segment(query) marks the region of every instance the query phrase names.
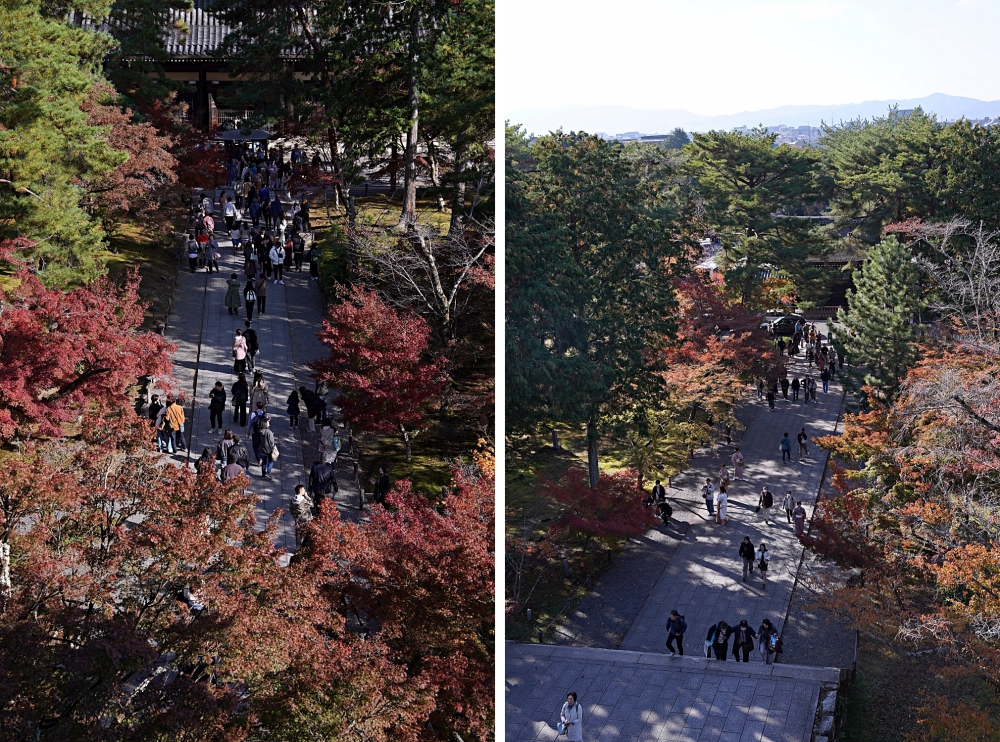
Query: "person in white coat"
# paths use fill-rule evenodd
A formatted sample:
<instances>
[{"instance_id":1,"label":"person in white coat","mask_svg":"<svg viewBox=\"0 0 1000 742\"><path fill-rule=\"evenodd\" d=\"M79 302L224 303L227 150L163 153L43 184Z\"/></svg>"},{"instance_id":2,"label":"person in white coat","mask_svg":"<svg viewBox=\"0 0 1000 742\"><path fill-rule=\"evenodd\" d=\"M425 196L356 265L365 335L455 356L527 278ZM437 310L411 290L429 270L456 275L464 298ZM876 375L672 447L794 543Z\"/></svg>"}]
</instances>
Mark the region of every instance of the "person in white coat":
<instances>
[{"instance_id":1,"label":"person in white coat","mask_svg":"<svg viewBox=\"0 0 1000 742\"><path fill-rule=\"evenodd\" d=\"M577 695L574 691L567 694L567 699L562 708L560 715L560 721L565 726L567 738L570 742L582 742L583 738L583 715L582 708L577 700Z\"/></svg>"},{"instance_id":2,"label":"person in white coat","mask_svg":"<svg viewBox=\"0 0 1000 742\"><path fill-rule=\"evenodd\" d=\"M285 250L281 244L277 243L271 249L269 253L270 260L274 274L274 284L284 284L283 277L283 270L286 254Z\"/></svg>"}]
</instances>

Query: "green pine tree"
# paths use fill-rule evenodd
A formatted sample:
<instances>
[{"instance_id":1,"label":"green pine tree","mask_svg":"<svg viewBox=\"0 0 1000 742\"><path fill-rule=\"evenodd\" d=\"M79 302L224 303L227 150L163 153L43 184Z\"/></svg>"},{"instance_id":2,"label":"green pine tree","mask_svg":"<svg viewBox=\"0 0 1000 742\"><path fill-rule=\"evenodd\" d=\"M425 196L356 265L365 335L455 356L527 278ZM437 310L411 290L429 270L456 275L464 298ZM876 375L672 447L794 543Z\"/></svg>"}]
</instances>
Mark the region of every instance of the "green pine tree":
<instances>
[{"instance_id":1,"label":"green pine tree","mask_svg":"<svg viewBox=\"0 0 1000 742\"><path fill-rule=\"evenodd\" d=\"M104 128L90 125L81 107L97 82L103 82L99 72L104 57L113 44L109 37L67 23L67 9L83 10L100 18L109 3L80 2L55 5L34 0L0 3L0 68L9 79L10 94L0 98L0 240L24 235L38 243L27 258L33 261L48 286L63 286L91 280L104 271L100 255L105 237L99 225L79 205L84 192L80 184L107 172L128 158L108 145Z\"/></svg>"},{"instance_id":2,"label":"green pine tree","mask_svg":"<svg viewBox=\"0 0 1000 742\"><path fill-rule=\"evenodd\" d=\"M919 351L915 344L915 326L913 321L923 305L919 269L913 261L911 251L892 235L869 251L867 260L853 275L855 290L847 292L849 311L839 310L837 319L848 331L840 337L853 364L867 366L866 383L882 388L889 397L894 395L907 372L919 358Z\"/></svg>"}]
</instances>

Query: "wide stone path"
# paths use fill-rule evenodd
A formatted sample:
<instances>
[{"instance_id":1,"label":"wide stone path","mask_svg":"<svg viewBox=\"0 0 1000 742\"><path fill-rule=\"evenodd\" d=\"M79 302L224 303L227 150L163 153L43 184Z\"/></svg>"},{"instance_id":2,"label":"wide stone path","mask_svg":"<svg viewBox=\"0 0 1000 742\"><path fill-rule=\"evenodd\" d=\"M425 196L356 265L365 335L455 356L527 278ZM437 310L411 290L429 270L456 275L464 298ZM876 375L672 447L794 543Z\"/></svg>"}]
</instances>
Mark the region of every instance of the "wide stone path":
<instances>
[{"instance_id":1,"label":"wide stone path","mask_svg":"<svg viewBox=\"0 0 1000 742\"><path fill-rule=\"evenodd\" d=\"M835 433L843 396L839 383L831 382L828 395L819 387L816 404L779 400L774 411L763 408L750 424L738 444L746 460L745 481L732 481L729 490L729 525L718 525L708 516L701 493L707 468L718 483L717 466L731 457L732 447L720 448L698 468L673 479L669 496L690 510L684 515L692 524L666 566L621 643L620 649L666 652L664 626L669 612L675 608L688 622L687 653L699 653L708 628L721 619L733 624L745 618L756 628L766 616L781 630L803 549L781 507L781 500L789 488L811 516L827 460L827 453L811 442L805 462L798 463L795 436L803 426L810 438ZM742 561L737 554L743 537L747 535L756 546L765 541L772 556L765 589L756 570L748 582L742 581ZM755 511L761 487L766 484L774 495L774 505L767 525ZM792 439L792 462L783 464L778 442L786 431ZM797 361L788 372L791 377L807 372L804 361ZM812 366L812 377L819 376Z\"/></svg>"},{"instance_id":2,"label":"wide stone path","mask_svg":"<svg viewBox=\"0 0 1000 742\"><path fill-rule=\"evenodd\" d=\"M301 273L285 271L285 284L268 283L266 314L258 317L255 307L253 325L261 342L255 368L262 371L269 388L271 423L280 454L271 473L272 481L261 480L261 471L252 461L249 473L252 491L259 498L258 523L262 525L270 513L280 507L284 509L275 546L295 551L294 525L287 511L296 485L308 483L308 473L320 432L308 432L305 405L301 403L300 428L292 429L285 411L288 396L302 384L313 390L315 382L307 376L307 364L322 352L322 344L308 340L319 328L322 311L318 282L310 281L307 268ZM185 258L180 271L172 311L167 321L166 338L179 346L174 356L175 380L187 395L185 437L191 454L173 457L192 464L206 447L213 451L223 436L211 434L208 396L217 381L221 381L228 397L223 423L240 437L253 459L249 430L233 421L230 387L236 381L231 350L236 329L243 329L247 314L243 305L236 316L229 314L224 302L229 277L235 272L242 288L246 285L242 255L236 256L221 216L215 234L220 246L219 272L190 274ZM338 461L338 509L343 517L355 519L359 516L357 487L345 471L346 461ZM307 359L293 356L293 334L299 339L298 346L312 355ZM331 403L327 412L337 411ZM344 454L348 445L344 435Z\"/></svg>"},{"instance_id":3,"label":"wide stone path","mask_svg":"<svg viewBox=\"0 0 1000 742\"><path fill-rule=\"evenodd\" d=\"M558 740L556 725L567 692L574 691L582 705L584 739L590 742L809 742L822 684L837 684L841 672L837 669L711 661L701 657L679 657L618 650L508 643L506 647L506 741Z\"/></svg>"}]
</instances>

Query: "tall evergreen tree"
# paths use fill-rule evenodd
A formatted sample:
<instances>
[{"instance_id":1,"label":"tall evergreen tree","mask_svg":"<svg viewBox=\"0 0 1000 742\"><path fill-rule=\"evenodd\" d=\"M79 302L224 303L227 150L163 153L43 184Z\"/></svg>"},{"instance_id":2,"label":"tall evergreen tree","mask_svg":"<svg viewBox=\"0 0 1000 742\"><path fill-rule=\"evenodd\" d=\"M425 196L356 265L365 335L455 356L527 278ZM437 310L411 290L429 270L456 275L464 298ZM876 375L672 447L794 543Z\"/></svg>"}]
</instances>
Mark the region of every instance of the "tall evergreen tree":
<instances>
[{"instance_id":1,"label":"tall evergreen tree","mask_svg":"<svg viewBox=\"0 0 1000 742\"><path fill-rule=\"evenodd\" d=\"M919 108L906 116L893 109L885 117L855 121L835 127L825 126L821 148L835 183L831 205L839 227L852 229L852 235L868 245L879 242L884 226L914 217L932 220L940 216L940 204L932 185L941 162L939 152L943 127L933 115L927 115Z\"/></svg>"},{"instance_id":2,"label":"tall evergreen tree","mask_svg":"<svg viewBox=\"0 0 1000 742\"><path fill-rule=\"evenodd\" d=\"M762 297L763 275L768 272L790 279L802 300L822 300L827 286L823 269L805 259L821 255L829 249L829 243L812 220L796 218L814 213L828 192L828 184L821 174L819 153L809 149L795 149L787 145L775 146L776 135L760 128L749 133L712 131L706 134L695 134L687 170L696 180L696 187L704 201L706 225L719 233L724 247L722 255L727 287L745 304L758 305Z\"/></svg>"},{"instance_id":3,"label":"tall evergreen tree","mask_svg":"<svg viewBox=\"0 0 1000 742\"><path fill-rule=\"evenodd\" d=\"M891 236L869 250L867 260L853 275L855 290L847 293L848 311L838 310L838 321L846 327L846 336L840 335L852 364L868 366L867 382L882 389L890 396L894 395L907 372L919 358L919 351L914 342L916 336L913 320L923 306L920 273L909 248L899 243L895 236Z\"/></svg>"},{"instance_id":4,"label":"tall evergreen tree","mask_svg":"<svg viewBox=\"0 0 1000 742\"><path fill-rule=\"evenodd\" d=\"M79 182L96 179L127 160L127 153L115 151L106 141L106 128L88 122L88 115L81 107L101 80L99 72L103 58L114 44L110 37L66 23L67 13L74 10L102 18L107 12L109 2L84 0L55 4L34 0L0 3L0 57L11 95L0 98L0 240L25 235L35 243L29 254L47 285L65 285L94 278L104 269L98 254L105 238L100 226L79 206L83 193Z\"/></svg>"},{"instance_id":5,"label":"tall evergreen tree","mask_svg":"<svg viewBox=\"0 0 1000 742\"><path fill-rule=\"evenodd\" d=\"M598 480L598 445L608 420L623 408L656 403L663 385L657 351L674 329L675 302L671 280L689 268L690 245L685 228L655 184L638 177L622 146L582 134L552 134L527 144L519 131L507 132L512 145L508 150L507 277L507 424L514 430L531 430L545 420L586 426L591 486Z\"/></svg>"}]
</instances>

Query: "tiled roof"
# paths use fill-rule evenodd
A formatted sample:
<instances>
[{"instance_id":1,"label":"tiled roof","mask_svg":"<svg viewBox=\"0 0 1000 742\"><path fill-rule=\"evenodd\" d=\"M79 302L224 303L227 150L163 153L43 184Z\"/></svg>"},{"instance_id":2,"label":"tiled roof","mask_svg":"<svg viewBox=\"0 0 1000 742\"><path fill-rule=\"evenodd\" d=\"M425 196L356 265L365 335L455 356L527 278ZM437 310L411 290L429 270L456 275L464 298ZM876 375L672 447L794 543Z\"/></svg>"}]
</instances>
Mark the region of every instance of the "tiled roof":
<instances>
[{"instance_id":1,"label":"tiled roof","mask_svg":"<svg viewBox=\"0 0 1000 742\"><path fill-rule=\"evenodd\" d=\"M202 8L196 7L192 10L175 11L171 13L171 27L167 33L165 48L170 57L211 57L231 28ZM176 25L188 28L186 34L174 27ZM203 1L196 5L211 5Z\"/></svg>"}]
</instances>

